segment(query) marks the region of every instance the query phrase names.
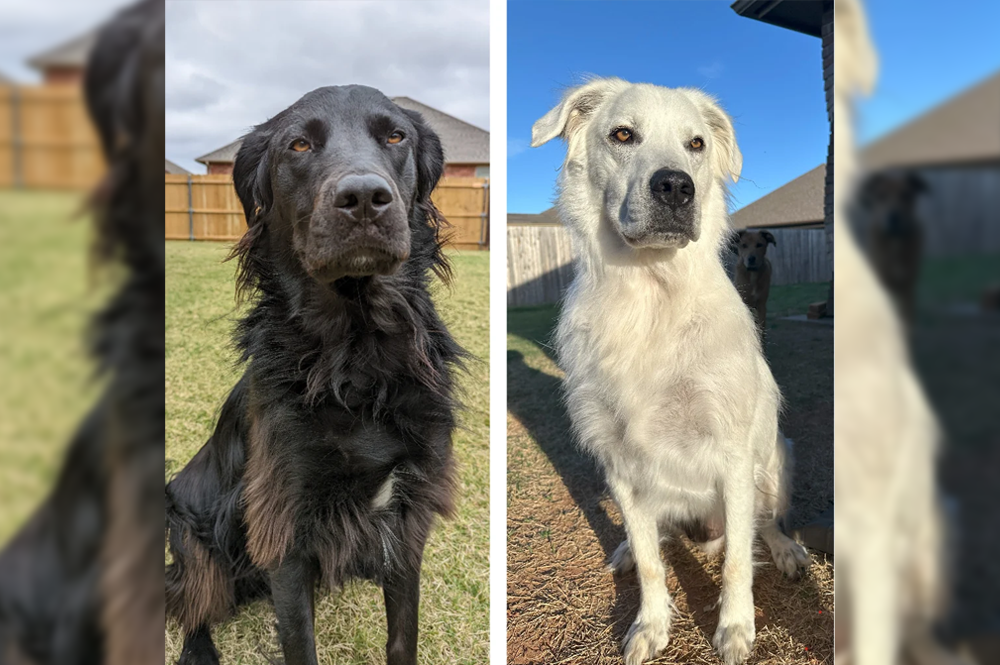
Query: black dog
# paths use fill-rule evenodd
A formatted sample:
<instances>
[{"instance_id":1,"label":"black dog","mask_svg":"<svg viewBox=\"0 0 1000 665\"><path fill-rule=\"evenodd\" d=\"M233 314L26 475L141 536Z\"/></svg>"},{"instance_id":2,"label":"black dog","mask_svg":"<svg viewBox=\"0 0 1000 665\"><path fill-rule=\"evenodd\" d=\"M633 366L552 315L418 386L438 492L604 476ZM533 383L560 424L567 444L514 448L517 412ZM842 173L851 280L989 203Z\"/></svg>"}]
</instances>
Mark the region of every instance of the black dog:
<instances>
[{"instance_id":1,"label":"black dog","mask_svg":"<svg viewBox=\"0 0 1000 665\"><path fill-rule=\"evenodd\" d=\"M109 384L101 399L77 431L51 494L0 555L0 665L149 665L162 662L164 651L164 603L161 560L163 549L161 482L164 445L164 275L162 162L163 158L164 9L162 0L145 0L122 11L101 29L87 66L84 91L108 167L106 176L92 198L97 231L96 256L123 265L123 285L92 324L92 347Z\"/></svg>"},{"instance_id":2,"label":"black dog","mask_svg":"<svg viewBox=\"0 0 1000 665\"><path fill-rule=\"evenodd\" d=\"M441 221L429 198L444 169L440 140L417 113L401 109L376 90L360 85L317 89L246 135L235 162L234 181L248 220L248 230L232 253L239 261L237 291L255 300L235 332L247 369L223 405L213 436L167 487L167 527L173 562L166 571L167 612L178 619L186 634L181 664L218 663L209 629L243 603L269 594L276 610L280 642L287 665L316 664L312 600L317 583L334 589L350 578L370 578L383 586L388 624L387 661L394 665L416 663L420 566L425 542L436 514L450 515L454 485L451 435L456 423L452 373L464 355L437 315L428 291L432 271L445 279L450 273L438 240Z\"/></svg>"}]
</instances>

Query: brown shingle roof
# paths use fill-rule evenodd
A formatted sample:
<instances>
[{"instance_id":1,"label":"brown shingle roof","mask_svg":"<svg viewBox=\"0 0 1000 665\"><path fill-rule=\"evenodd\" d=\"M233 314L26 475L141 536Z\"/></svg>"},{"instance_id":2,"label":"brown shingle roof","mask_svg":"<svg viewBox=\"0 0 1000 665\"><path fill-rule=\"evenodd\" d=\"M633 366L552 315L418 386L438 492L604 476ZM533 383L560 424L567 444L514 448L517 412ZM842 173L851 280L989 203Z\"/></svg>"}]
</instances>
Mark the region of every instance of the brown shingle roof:
<instances>
[{"instance_id":1,"label":"brown shingle roof","mask_svg":"<svg viewBox=\"0 0 1000 665\"><path fill-rule=\"evenodd\" d=\"M186 175L191 173L191 172L177 164L168 159L165 159L165 173L170 174Z\"/></svg>"},{"instance_id":2,"label":"brown shingle roof","mask_svg":"<svg viewBox=\"0 0 1000 665\"><path fill-rule=\"evenodd\" d=\"M454 164L489 164L489 132L407 97L393 97L392 101L403 108L419 112L441 138L446 162ZM211 163L230 163L234 161L243 140L237 140L195 159L195 161L206 164Z\"/></svg>"},{"instance_id":3,"label":"brown shingle roof","mask_svg":"<svg viewBox=\"0 0 1000 665\"><path fill-rule=\"evenodd\" d=\"M825 165L820 165L795 179L735 212L731 216L732 226L737 229L800 225L823 222L824 218L823 201L824 203Z\"/></svg>"},{"instance_id":4,"label":"brown shingle roof","mask_svg":"<svg viewBox=\"0 0 1000 665\"><path fill-rule=\"evenodd\" d=\"M32 67L40 70L50 67L84 67L98 36L98 29L95 28L83 34L66 41L58 45L29 58L26 62Z\"/></svg>"},{"instance_id":5,"label":"brown shingle roof","mask_svg":"<svg viewBox=\"0 0 1000 665\"><path fill-rule=\"evenodd\" d=\"M242 143L242 138L237 140L204 155L198 157L195 161L206 164L213 163L230 163L234 162L238 151Z\"/></svg>"},{"instance_id":6,"label":"brown shingle roof","mask_svg":"<svg viewBox=\"0 0 1000 665\"><path fill-rule=\"evenodd\" d=\"M959 94L884 137L865 146L861 152L862 164L871 171L894 167L917 167L946 164L957 164L987 161L1000 162L1000 71L986 80Z\"/></svg>"},{"instance_id":7,"label":"brown shingle roof","mask_svg":"<svg viewBox=\"0 0 1000 665\"><path fill-rule=\"evenodd\" d=\"M393 97L392 101L402 108L419 112L439 136L442 142L446 163L489 164L490 133L485 130L407 97L406 96Z\"/></svg>"},{"instance_id":8,"label":"brown shingle roof","mask_svg":"<svg viewBox=\"0 0 1000 665\"><path fill-rule=\"evenodd\" d=\"M896 167L920 167L950 164L967 164L981 162L1000 163L1000 71L980 83L941 104L884 137L869 144L861 150L862 162L868 170L877 170ZM732 214L731 219L735 228L776 226L823 221L825 167L822 165Z\"/></svg>"}]
</instances>

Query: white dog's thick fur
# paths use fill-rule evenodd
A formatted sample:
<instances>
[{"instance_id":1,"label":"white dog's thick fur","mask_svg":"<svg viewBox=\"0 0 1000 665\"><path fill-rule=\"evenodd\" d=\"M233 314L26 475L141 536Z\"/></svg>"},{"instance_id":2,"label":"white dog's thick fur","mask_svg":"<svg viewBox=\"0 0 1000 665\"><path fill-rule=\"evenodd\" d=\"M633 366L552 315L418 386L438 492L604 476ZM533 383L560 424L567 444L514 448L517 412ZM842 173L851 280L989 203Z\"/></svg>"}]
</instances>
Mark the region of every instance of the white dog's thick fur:
<instances>
[{"instance_id":1,"label":"white dog's thick fur","mask_svg":"<svg viewBox=\"0 0 1000 665\"><path fill-rule=\"evenodd\" d=\"M835 258L837 317L835 344L835 389L836 597L838 612L835 662L839 665L894 665L899 662L958 663L934 638L932 628L944 600L943 530L935 480L935 462L940 433L934 413L911 366L902 326L890 299L852 237L847 215L858 169L854 143L852 98L857 94L869 92L875 83L877 61L859 0L837 0L834 101L835 127Z\"/></svg>"},{"instance_id":2,"label":"white dog's thick fur","mask_svg":"<svg viewBox=\"0 0 1000 665\"><path fill-rule=\"evenodd\" d=\"M719 252L728 227L725 179L739 177L742 161L730 119L711 97L695 89L673 89L599 78L567 92L561 103L533 125L533 147L560 136L567 142L567 156L558 183L560 216L571 232L578 257L574 282L569 289L556 335L560 363L566 373L567 405L579 444L598 459L624 520L628 539L611 560L618 569L636 566L641 588L641 607L624 643L626 665L637 665L667 647L672 607L659 546L661 528L700 522L723 534L725 551L720 617L713 644L727 665L743 662L751 650L755 632L752 590L753 543L757 526L779 569L792 576L809 561L804 549L782 533L775 522L787 504L786 443L778 431L779 391L763 355L753 320L723 268ZM687 233L637 237L635 229L652 228L660 211L649 199L650 178L662 168L689 174L694 188L694 212ZM619 128L629 129L630 143L614 139Z\"/></svg>"}]
</instances>

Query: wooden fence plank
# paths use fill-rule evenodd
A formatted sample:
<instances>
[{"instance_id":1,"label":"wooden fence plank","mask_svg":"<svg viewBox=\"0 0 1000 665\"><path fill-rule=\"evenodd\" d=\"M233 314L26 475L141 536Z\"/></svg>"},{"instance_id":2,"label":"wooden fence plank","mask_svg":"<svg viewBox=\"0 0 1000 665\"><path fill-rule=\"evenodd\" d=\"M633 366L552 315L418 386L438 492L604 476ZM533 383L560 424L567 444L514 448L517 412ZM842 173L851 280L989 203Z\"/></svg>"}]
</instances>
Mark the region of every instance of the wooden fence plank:
<instances>
[{"instance_id":1,"label":"wooden fence plank","mask_svg":"<svg viewBox=\"0 0 1000 665\"><path fill-rule=\"evenodd\" d=\"M561 225L527 224L509 224L507 228L507 307L557 303L572 280L574 256L569 232ZM773 228L777 245L768 249L768 258L772 264L772 285L829 281L833 275L827 250L824 229L791 229ZM731 271L735 263L735 255L725 255L726 267Z\"/></svg>"},{"instance_id":2,"label":"wooden fence plank","mask_svg":"<svg viewBox=\"0 0 1000 665\"><path fill-rule=\"evenodd\" d=\"M246 230L243 210L229 175L177 175L165 174L165 239L180 239L232 241L239 239ZM452 226L446 230L452 247L466 249L488 249L489 199L488 180L472 178L447 178L442 180L432 194L432 201Z\"/></svg>"},{"instance_id":3,"label":"wooden fence plank","mask_svg":"<svg viewBox=\"0 0 1000 665\"><path fill-rule=\"evenodd\" d=\"M89 189L96 185L105 170L99 142L89 118L81 89L76 86L19 86L0 86L0 187L18 186L42 189Z\"/></svg>"}]
</instances>

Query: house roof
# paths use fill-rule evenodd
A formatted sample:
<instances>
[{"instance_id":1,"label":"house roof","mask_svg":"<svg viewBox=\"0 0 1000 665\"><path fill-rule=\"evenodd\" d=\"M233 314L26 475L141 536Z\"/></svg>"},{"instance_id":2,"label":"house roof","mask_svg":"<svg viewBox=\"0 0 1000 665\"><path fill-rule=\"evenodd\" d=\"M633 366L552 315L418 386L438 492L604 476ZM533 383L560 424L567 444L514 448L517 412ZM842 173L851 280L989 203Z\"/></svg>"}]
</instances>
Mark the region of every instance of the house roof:
<instances>
[{"instance_id":1,"label":"house roof","mask_svg":"<svg viewBox=\"0 0 1000 665\"><path fill-rule=\"evenodd\" d=\"M892 168L915 168L944 165L1000 162L1000 78L998 73L861 149L861 160L867 170L876 171ZM823 221L825 167L821 165L732 214L734 228L767 227Z\"/></svg>"},{"instance_id":2,"label":"house roof","mask_svg":"<svg viewBox=\"0 0 1000 665\"><path fill-rule=\"evenodd\" d=\"M870 143L861 149L861 162L869 171L897 167L921 167L946 164L965 164L988 161L1000 163L1000 71L982 82L946 101L884 137Z\"/></svg>"},{"instance_id":3,"label":"house roof","mask_svg":"<svg viewBox=\"0 0 1000 665\"><path fill-rule=\"evenodd\" d=\"M26 62L32 67L40 70L52 67L84 67L100 31L96 28L29 58Z\"/></svg>"},{"instance_id":4,"label":"house roof","mask_svg":"<svg viewBox=\"0 0 1000 665\"><path fill-rule=\"evenodd\" d=\"M552 207L540 213L533 214L517 213L508 213L507 218L508 225L531 224L561 224L556 208Z\"/></svg>"},{"instance_id":5,"label":"house roof","mask_svg":"<svg viewBox=\"0 0 1000 665\"><path fill-rule=\"evenodd\" d=\"M235 158L242 143L242 139L238 139L224 146L197 158L195 161L205 164L214 163L231 163L235 161Z\"/></svg>"},{"instance_id":6,"label":"house roof","mask_svg":"<svg viewBox=\"0 0 1000 665\"><path fill-rule=\"evenodd\" d=\"M392 101L402 108L419 112L440 137L444 151L445 161L452 164L489 164L489 132L452 116L407 97L392 97ZM195 159L201 163L233 163L242 142L242 138Z\"/></svg>"},{"instance_id":7,"label":"house roof","mask_svg":"<svg viewBox=\"0 0 1000 665\"><path fill-rule=\"evenodd\" d=\"M815 168L733 213L730 220L735 229L801 225L816 223L822 223L824 219L825 163Z\"/></svg>"},{"instance_id":8,"label":"house roof","mask_svg":"<svg viewBox=\"0 0 1000 665\"><path fill-rule=\"evenodd\" d=\"M824 6L833 0L737 0L730 6L736 13L742 16L806 34L820 38Z\"/></svg>"},{"instance_id":9,"label":"house roof","mask_svg":"<svg viewBox=\"0 0 1000 665\"><path fill-rule=\"evenodd\" d=\"M165 159L165 173L170 174L186 175L191 173L191 172L177 164L168 159Z\"/></svg>"},{"instance_id":10,"label":"house roof","mask_svg":"<svg viewBox=\"0 0 1000 665\"><path fill-rule=\"evenodd\" d=\"M393 97L392 101L402 108L419 112L439 136L443 145L446 163L488 164L490 160L490 132L405 96Z\"/></svg>"}]
</instances>

